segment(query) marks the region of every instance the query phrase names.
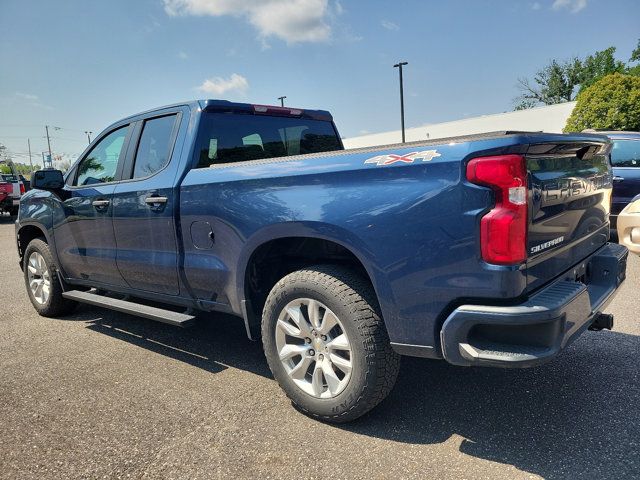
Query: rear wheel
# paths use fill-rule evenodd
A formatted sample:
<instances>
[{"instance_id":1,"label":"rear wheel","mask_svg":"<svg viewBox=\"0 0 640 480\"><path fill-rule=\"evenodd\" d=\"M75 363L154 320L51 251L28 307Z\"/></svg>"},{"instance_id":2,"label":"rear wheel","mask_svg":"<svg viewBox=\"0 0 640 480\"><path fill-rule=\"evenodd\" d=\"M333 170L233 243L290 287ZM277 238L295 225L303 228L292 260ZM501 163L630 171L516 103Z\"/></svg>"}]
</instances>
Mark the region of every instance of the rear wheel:
<instances>
[{"instance_id":1,"label":"rear wheel","mask_svg":"<svg viewBox=\"0 0 640 480\"><path fill-rule=\"evenodd\" d=\"M60 283L54 261L47 243L40 239L34 239L27 246L23 260L23 268L26 287L31 303L40 315L49 317L58 316L70 313L78 304L62 297L62 287Z\"/></svg>"},{"instance_id":2,"label":"rear wheel","mask_svg":"<svg viewBox=\"0 0 640 480\"><path fill-rule=\"evenodd\" d=\"M281 279L270 292L263 311L262 336L266 356L273 375L293 403L304 413L322 420L339 423L352 420L369 411L387 396L395 382L399 367L399 356L391 349L387 333L379 311L373 290L369 283L351 270L330 265L321 265L294 272Z\"/></svg>"}]
</instances>

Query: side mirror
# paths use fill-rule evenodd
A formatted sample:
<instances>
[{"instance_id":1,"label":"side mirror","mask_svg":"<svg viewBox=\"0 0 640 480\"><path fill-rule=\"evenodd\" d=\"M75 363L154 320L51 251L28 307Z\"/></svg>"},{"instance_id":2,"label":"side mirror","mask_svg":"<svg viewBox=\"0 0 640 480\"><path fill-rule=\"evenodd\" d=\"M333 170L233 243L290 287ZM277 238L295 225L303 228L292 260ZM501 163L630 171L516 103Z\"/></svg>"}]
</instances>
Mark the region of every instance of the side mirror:
<instances>
[{"instance_id":1,"label":"side mirror","mask_svg":"<svg viewBox=\"0 0 640 480\"><path fill-rule=\"evenodd\" d=\"M31 179L31 188L37 189L53 191L62 189L64 186L64 181L63 174L60 170L50 169L45 170L39 170L34 173Z\"/></svg>"}]
</instances>

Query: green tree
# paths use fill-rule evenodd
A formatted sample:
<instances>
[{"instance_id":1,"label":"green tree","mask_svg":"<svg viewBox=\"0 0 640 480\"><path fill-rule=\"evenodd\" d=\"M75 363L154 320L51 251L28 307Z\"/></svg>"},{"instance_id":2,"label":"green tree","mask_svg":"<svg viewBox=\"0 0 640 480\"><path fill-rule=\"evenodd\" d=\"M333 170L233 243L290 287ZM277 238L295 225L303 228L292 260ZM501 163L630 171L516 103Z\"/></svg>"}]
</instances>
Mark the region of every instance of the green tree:
<instances>
[{"instance_id":1,"label":"green tree","mask_svg":"<svg viewBox=\"0 0 640 480\"><path fill-rule=\"evenodd\" d=\"M632 54L630 58L630 62L640 62L640 40L639 38L637 46L632 52Z\"/></svg>"},{"instance_id":2,"label":"green tree","mask_svg":"<svg viewBox=\"0 0 640 480\"><path fill-rule=\"evenodd\" d=\"M615 59L614 55L616 50L616 47L610 47L604 50L598 51L592 55L587 56L582 63L580 75L580 91L584 90L605 76L614 73L624 73L626 67L624 62Z\"/></svg>"},{"instance_id":3,"label":"green tree","mask_svg":"<svg viewBox=\"0 0 640 480\"><path fill-rule=\"evenodd\" d=\"M632 63L638 62L638 65L633 66L629 66L626 73L631 75L640 76L640 39L636 48L632 52L629 62Z\"/></svg>"},{"instance_id":4,"label":"green tree","mask_svg":"<svg viewBox=\"0 0 640 480\"><path fill-rule=\"evenodd\" d=\"M576 106L568 120L564 132L570 132L581 131L585 129L630 130L640 130L640 77L616 73L604 77L580 93L577 99Z\"/></svg>"},{"instance_id":5,"label":"green tree","mask_svg":"<svg viewBox=\"0 0 640 480\"><path fill-rule=\"evenodd\" d=\"M555 59L536 73L532 81L525 78L518 79L518 86L523 93L515 99L515 111L541 105L548 105L575 100L580 93L605 76L615 73L623 73L640 76L640 65L631 66L615 58L616 47L610 47L601 51L597 51L583 59L575 57L569 61L561 62ZM640 62L640 40L638 46L632 53L629 63Z\"/></svg>"},{"instance_id":6,"label":"green tree","mask_svg":"<svg viewBox=\"0 0 640 480\"><path fill-rule=\"evenodd\" d=\"M548 105L570 101L574 99L574 93L581 80L582 70L582 63L577 57L571 60L561 63L556 60L552 60L550 64L538 71L534 77L533 83L524 77L518 80L519 87L523 93L518 99L518 103L515 109L530 108L538 104L543 104Z\"/></svg>"}]
</instances>

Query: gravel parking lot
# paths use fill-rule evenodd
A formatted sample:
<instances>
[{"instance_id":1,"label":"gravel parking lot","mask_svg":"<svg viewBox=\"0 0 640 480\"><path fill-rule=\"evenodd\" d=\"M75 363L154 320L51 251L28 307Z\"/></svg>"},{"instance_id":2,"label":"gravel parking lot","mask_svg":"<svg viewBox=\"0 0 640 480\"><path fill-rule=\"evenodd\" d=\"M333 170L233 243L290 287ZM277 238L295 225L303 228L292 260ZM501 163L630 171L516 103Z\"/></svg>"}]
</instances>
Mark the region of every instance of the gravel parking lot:
<instances>
[{"instance_id":1,"label":"gravel parking lot","mask_svg":"<svg viewBox=\"0 0 640 480\"><path fill-rule=\"evenodd\" d=\"M58 320L38 317L29 303L18 264L12 222L5 216L0 222L0 478L510 478L640 478L640 258L630 258L627 281L608 310L616 316L613 332L587 332L555 361L536 369L516 370L459 368L435 361L405 358L396 388L385 402L370 414L347 426L330 426L313 421L294 410L269 373L259 344L247 341L241 320L226 316L212 316L185 330L84 305L72 316Z\"/></svg>"}]
</instances>

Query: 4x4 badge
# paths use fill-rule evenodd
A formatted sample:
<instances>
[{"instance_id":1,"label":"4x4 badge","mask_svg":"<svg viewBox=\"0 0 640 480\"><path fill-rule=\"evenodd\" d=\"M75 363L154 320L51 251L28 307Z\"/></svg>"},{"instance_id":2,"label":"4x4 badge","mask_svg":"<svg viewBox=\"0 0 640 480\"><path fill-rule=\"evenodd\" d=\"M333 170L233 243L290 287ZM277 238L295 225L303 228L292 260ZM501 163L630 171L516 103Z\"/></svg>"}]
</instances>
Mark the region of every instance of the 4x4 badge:
<instances>
[{"instance_id":1,"label":"4x4 badge","mask_svg":"<svg viewBox=\"0 0 640 480\"><path fill-rule=\"evenodd\" d=\"M404 155L390 154L376 156L369 159L365 160L364 164L375 164L379 166L384 166L393 164L398 162L407 163L412 163L417 160L420 160L426 162L442 155L435 150L414 152Z\"/></svg>"}]
</instances>

